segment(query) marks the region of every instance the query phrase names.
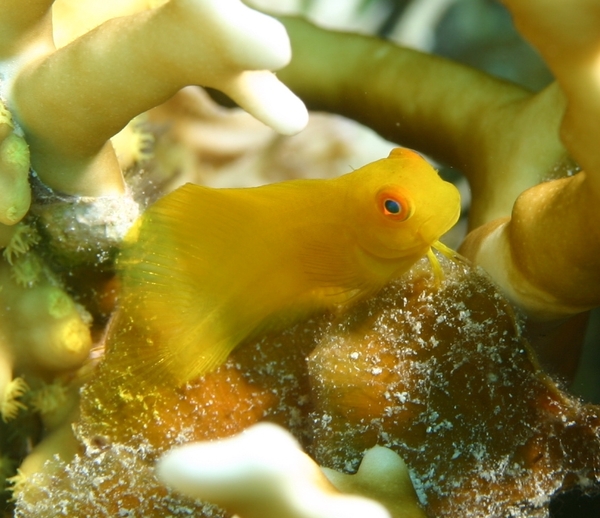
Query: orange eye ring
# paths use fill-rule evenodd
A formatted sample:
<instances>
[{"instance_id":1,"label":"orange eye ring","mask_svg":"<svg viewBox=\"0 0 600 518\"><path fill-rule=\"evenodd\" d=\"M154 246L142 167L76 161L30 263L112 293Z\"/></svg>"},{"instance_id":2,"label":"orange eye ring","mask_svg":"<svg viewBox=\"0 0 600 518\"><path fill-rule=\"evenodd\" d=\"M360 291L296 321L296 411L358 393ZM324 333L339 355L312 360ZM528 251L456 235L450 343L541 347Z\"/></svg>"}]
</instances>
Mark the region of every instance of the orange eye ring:
<instances>
[{"instance_id":1,"label":"orange eye ring","mask_svg":"<svg viewBox=\"0 0 600 518\"><path fill-rule=\"evenodd\" d=\"M398 192L389 188L387 189L382 189L377 195L377 204L380 211L387 219L398 221L406 221L412 214L412 208L406 197Z\"/></svg>"}]
</instances>

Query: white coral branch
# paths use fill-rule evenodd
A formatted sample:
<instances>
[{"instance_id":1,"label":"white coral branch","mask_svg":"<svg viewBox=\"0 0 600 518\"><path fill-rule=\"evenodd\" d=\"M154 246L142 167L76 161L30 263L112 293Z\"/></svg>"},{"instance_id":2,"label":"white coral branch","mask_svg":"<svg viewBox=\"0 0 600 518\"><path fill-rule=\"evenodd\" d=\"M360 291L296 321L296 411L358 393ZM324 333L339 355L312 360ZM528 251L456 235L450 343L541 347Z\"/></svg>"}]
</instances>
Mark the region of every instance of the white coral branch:
<instances>
[{"instance_id":1,"label":"white coral branch","mask_svg":"<svg viewBox=\"0 0 600 518\"><path fill-rule=\"evenodd\" d=\"M3 70L9 77L6 95L31 147L32 166L47 185L65 193L98 196L117 194L123 190L117 163L107 141L137 115L165 101L185 85L201 85L221 90L260 120L282 133L290 134L300 131L307 122L307 112L302 102L278 80L272 72L286 65L291 57L290 43L284 28L277 20L246 7L240 0L171 0L163 5L127 16L111 19L66 46L42 56L34 52L31 59L18 57L18 70ZM39 24L48 23L43 16Z\"/></svg>"},{"instance_id":2,"label":"white coral branch","mask_svg":"<svg viewBox=\"0 0 600 518\"><path fill-rule=\"evenodd\" d=\"M184 494L216 504L244 518L365 518L390 518L390 514L381 504L367 498L339 493L327 480L317 464L301 450L294 438L286 431L272 424L261 423L234 437L217 441L191 444L176 448L164 456L157 465L158 476L163 482Z\"/></svg>"}]
</instances>

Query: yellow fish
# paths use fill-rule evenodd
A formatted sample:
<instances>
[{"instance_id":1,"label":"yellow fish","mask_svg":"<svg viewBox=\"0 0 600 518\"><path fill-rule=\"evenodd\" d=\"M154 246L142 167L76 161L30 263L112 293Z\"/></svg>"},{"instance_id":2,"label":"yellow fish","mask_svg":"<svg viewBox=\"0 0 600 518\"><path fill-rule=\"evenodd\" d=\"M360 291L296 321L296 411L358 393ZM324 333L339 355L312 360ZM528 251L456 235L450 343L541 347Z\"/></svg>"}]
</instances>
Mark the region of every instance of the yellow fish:
<instances>
[{"instance_id":1,"label":"yellow fish","mask_svg":"<svg viewBox=\"0 0 600 518\"><path fill-rule=\"evenodd\" d=\"M167 374L171 381L182 384L206 373L221 365L241 341L260 332L293 323L311 313L372 295L392 279L406 272L418 259L431 252L432 245L457 221L460 209L459 193L453 185L442 180L431 166L416 153L406 149L394 149L387 157L335 179L296 180L252 188L215 189L188 184L159 200L144 213L128 235L118 261L123 283L123 305L131 319L146 326L146 338L130 346L138 349L131 354L159 375Z\"/></svg>"}]
</instances>

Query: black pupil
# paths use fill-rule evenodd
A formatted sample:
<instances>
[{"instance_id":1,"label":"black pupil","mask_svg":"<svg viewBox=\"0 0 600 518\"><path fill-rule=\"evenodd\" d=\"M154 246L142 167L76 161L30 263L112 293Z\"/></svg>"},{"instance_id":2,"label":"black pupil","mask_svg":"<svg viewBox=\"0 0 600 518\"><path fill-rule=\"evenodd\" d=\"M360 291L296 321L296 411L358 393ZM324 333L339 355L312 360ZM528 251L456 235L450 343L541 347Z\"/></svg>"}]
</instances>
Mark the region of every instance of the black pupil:
<instances>
[{"instance_id":1,"label":"black pupil","mask_svg":"<svg viewBox=\"0 0 600 518\"><path fill-rule=\"evenodd\" d=\"M401 209L401 208L400 204L396 201L391 199L387 199L384 203L384 206L387 211L388 212L392 214L396 214L400 213Z\"/></svg>"}]
</instances>

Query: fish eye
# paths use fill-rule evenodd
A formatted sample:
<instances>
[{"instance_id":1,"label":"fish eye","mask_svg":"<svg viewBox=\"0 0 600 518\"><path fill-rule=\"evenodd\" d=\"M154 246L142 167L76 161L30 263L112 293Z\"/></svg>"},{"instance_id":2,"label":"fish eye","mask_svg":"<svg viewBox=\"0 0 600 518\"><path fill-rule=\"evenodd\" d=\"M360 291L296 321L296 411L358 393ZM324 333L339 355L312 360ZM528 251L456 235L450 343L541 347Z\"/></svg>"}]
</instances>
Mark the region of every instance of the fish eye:
<instances>
[{"instance_id":1,"label":"fish eye","mask_svg":"<svg viewBox=\"0 0 600 518\"><path fill-rule=\"evenodd\" d=\"M399 214L402 210L402 206L398 201L394 199L389 198L384 200L383 204L384 210L384 214L389 215L395 215Z\"/></svg>"},{"instance_id":2,"label":"fish eye","mask_svg":"<svg viewBox=\"0 0 600 518\"><path fill-rule=\"evenodd\" d=\"M380 211L386 218L398 221L404 221L410 217L412 213L412 209L406 197L392 189L388 188L384 188L377 194L377 201Z\"/></svg>"}]
</instances>

